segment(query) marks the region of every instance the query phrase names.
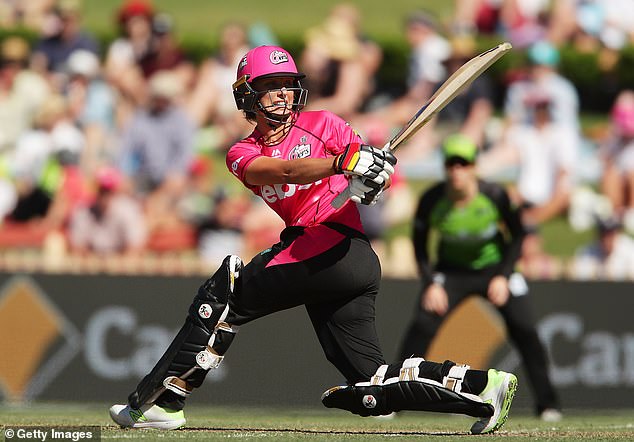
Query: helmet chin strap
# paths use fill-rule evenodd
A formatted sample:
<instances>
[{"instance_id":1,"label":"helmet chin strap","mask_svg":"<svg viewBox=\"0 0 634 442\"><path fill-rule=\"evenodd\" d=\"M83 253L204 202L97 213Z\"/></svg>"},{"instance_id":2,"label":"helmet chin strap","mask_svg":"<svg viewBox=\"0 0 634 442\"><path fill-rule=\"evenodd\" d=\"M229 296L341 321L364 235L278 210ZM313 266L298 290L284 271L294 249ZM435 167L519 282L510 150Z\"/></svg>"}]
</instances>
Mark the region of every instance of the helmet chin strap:
<instances>
[{"instance_id":1,"label":"helmet chin strap","mask_svg":"<svg viewBox=\"0 0 634 442\"><path fill-rule=\"evenodd\" d=\"M293 117L298 112L291 109L288 113L281 114L277 114L266 110L266 108L260 103L258 103L259 110L263 115L267 121L267 124L272 128L280 127L279 126L288 122L289 117L295 118Z\"/></svg>"}]
</instances>

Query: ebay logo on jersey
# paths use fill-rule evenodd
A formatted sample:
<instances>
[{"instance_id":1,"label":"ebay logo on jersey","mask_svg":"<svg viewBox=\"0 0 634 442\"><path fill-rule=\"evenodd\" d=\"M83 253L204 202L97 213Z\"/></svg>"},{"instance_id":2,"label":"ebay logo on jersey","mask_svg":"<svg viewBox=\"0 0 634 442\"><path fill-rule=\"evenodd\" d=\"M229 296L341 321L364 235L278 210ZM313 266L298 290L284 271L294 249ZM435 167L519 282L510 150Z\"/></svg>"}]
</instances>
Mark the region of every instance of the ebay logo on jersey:
<instances>
[{"instance_id":1,"label":"ebay logo on jersey","mask_svg":"<svg viewBox=\"0 0 634 442\"><path fill-rule=\"evenodd\" d=\"M267 203L275 203L276 201L291 197L298 191L305 190L311 188L312 186L321 184L323 180L319 180L312 183L299 185L297 184L291 184L283 183L285 184L266 185L260 186L260 194Z\"/></svg>"}]
</instances>

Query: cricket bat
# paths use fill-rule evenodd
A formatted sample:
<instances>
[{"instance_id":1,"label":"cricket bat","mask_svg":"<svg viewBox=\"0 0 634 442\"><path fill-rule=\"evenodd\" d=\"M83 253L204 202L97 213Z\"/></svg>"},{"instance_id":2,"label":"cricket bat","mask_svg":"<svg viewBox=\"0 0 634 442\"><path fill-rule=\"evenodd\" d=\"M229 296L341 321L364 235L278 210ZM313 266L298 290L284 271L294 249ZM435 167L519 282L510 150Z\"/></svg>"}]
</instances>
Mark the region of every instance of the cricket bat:
<instances>
[{"instance_id":1,"label":"cricket bat","mask_svg":"<svg viewBox=\"0 0 634 442\"><path fill-rule=\"evenodd\" d=\"M468 61L452 74L431 97L401 129L392 139L385 144L382 150L389 150L393 152L402 144L409 139L420 129L424 126L439 112L458 95L463 91L479 76L502 56L513 47L510 43L504 42L476 56ZM332 207L339 208L351 197L350 192L348 187L332 201Z\"/></svg>"}]
</instances>

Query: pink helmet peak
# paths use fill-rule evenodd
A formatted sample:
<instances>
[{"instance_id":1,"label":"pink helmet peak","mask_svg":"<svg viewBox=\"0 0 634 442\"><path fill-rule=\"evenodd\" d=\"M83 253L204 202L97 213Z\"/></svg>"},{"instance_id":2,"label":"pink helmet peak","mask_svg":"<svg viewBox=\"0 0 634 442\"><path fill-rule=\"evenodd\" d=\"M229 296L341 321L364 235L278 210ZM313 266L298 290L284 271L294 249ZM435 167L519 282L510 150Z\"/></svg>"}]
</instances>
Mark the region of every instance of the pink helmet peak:
<instances>
[{"instance_id":1,"label":"pink helmet peak","mask_svg":"<svg viewBox=\"0 0 634 442\"><path fill-rule=\"evenodd\" d=\"M248 51L241 60L238 66L237 73L237 79L242 78L245 74L249 76L248 83L252 82L254 79L265 76L278 76L285 75L303 78L305 75L298 72L296 65L291 55L283 48L276 46L260 46Z\"/></svg>"}]
</instances>

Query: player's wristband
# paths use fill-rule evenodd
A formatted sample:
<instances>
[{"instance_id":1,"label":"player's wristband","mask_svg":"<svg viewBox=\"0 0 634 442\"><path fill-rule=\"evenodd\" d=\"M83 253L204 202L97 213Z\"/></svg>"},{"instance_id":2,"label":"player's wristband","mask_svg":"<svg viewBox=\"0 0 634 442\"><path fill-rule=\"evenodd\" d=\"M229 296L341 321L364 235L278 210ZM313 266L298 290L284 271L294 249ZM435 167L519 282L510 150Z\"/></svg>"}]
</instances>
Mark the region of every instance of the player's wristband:
<instances>
[{"instance_id":1,"label":"player's wristband","mask_svg":"<svg viewBox=\"0 0 634 442\"><path fill-rule=\"evenodd\" d=\"M346 148L342 154L336 156L333 161L333 169L336 174L340 174L346 171L352 171L358 163L360 156L360 152L361 145L358 143L351 143L346 146Z\"/></svg>"}]
</instances>

